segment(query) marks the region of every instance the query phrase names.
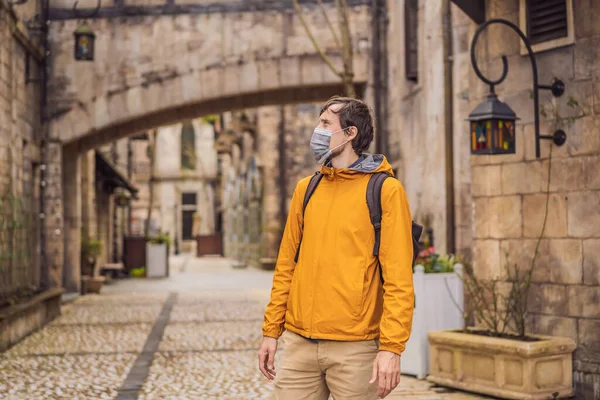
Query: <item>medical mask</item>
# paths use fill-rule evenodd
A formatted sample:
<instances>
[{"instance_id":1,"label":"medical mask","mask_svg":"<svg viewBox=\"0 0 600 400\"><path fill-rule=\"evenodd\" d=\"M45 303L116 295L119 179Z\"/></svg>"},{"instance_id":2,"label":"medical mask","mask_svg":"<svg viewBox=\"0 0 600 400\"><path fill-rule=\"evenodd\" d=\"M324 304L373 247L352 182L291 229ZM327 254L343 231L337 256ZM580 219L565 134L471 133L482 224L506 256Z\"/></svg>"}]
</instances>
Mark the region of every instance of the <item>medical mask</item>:
<instances>
[{"instance_id":1,"label":"medical mask","mask_svg":"<svg viewBox=\"0 0 600 400\"><path fill-rule=\"evenodd\" d=\"M350 128L350 127L335 132L325 129L315 128L313 135L310 142L311 150L315 159L317 163L322 164L332 155L333 151L349 142L351 139L337 146L332 149L329 148L332 135L336 133L344 131Z\"/></svg>"}]
</instances>

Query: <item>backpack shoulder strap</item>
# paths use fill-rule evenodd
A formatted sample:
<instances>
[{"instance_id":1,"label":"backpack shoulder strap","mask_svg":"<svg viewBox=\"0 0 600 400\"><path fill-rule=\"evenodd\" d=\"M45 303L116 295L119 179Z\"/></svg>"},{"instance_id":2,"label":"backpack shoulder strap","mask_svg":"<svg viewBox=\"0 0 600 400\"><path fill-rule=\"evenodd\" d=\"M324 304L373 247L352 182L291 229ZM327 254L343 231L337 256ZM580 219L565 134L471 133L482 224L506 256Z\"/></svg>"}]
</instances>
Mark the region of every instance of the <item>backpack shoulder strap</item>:
<instances>
[{"instance_id":1,"label":"backpack shoulder strap","mask_svg":"<svg viewBox=\"0 0 600 400\"><path fill-rule=\"evenodd\" d=\"M323 176L320 172L316 172L311 178L308 185L307 189L305 193L303 204L303 216L307 205L315 190L318 185L323 177Z\"/></svg>"},{"instance_id":2,"label":"backpack shoulder strap","mask_svg":"<svg viewBox=\"0 0 600 400\"><path fill-rule=\"evenodd\" d=\"M374 257L378 257L380 244L381 232L382 207L381 204L381 192L383 184L386 178L391 176L385 172L381 172L372 175L368 184L367 195L367 204L368 204L371 221L374 227L375 233L375 242L373 252ZM419 240L423 230L422 226L412 221L411 229L413 249L413 266L420 250Z\"/></svg>"},{"instance_id":3,"label":"backpack shoulder strap","mask_svg":"<svg viewBox=\"0 0 600 400\"><path fill-rule=\"evenodd\" d=\"M369 209L370 219L375 231L375 242L373 252L374 257L378 257L380 244L382 212L381 199L381 194L383 183L391 175L386 172L380 172L378 173L372 174L368 183L366 196L367 198L367 204Z\"/></svg>"},{"instance_id":4,"label":"backpack shoulder strap","mask_svg":"<svg viewBox=\"0 0 600 400\"><path fill-rule=\"evenodd\" d=\"M311 178L304 196L302 213L303 215L303 222L304 220L304 213L306 209L307 205L315 190L318 185L323 177L323 176L320 172L316 172ZM302 235L301 237L295 255L294 262L298 263L300 248L302 241Z\"/></svg>"}]
</instances>

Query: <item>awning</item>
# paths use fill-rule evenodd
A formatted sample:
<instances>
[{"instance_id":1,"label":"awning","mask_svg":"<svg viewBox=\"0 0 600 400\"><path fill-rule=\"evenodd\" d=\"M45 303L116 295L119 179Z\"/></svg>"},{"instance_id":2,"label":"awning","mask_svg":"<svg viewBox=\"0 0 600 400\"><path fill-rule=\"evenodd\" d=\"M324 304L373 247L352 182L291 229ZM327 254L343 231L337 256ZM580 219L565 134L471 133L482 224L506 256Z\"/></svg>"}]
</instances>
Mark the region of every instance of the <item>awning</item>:
<instances>
[{"instance_id":1,"label":"awning","mask_svg":"<svg viewBox=\"0 0 600 400\"><path fill-rule=\"evenodd\" d=\"M474 22L478 24L482 24L486 19L485 6L485 0L450 0L471 18Z\"/></svg>"},{"instance_id":2,"label":"awning","mask_svg":"<svg viewBox=\"0 0 600 400\"><path fill-rule=\"evenodd\" d=\"M111 193L118 187L122 188L130 192L133 198L137 198L138 189L133 186L119 171L115 169L109 161L99 151L95 151L95 159L96 179L103 184L104 188Z\"/></svg>"}]
</instances>

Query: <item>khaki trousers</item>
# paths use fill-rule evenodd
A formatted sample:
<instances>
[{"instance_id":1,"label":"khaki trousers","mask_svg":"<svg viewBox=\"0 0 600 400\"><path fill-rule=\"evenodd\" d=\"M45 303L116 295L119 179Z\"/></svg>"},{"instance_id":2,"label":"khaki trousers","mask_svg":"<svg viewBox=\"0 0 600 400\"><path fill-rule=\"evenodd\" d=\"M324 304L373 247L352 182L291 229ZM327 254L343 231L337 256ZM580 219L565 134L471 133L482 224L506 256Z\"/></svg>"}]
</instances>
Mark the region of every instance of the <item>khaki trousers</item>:
<instances>
[{"instance_id":1,"label":"khaki trousers","mask_svg":"<svg viewBox=\"0 0 600 400\"><path fill-rule=\"evenodd\" d=\"M377 396L377 381L370 385L373 363L378 353L378 344L376 340L348 342L322 340L315 342L286 330L282 336L282 358L279 366L276 370L276 376L274 384L274 400L328 400L330 393L335 400L375 400Z\"/></svg>"}]
</instances>

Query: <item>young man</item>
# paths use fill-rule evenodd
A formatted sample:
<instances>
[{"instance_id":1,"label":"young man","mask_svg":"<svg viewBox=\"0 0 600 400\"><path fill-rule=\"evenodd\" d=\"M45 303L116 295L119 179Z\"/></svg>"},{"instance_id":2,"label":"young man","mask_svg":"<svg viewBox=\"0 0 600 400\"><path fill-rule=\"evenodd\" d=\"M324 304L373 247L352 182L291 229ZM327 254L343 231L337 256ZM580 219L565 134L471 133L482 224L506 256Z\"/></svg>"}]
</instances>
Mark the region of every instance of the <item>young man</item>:
<instances>
[{"instance_id":1,"label":"young man","mask_svg":"<svg viewBox=\"0 0 600 400\"><path fill-rule=\"evenodd\" d=\"M311 140L311 149L316 160L323 165L320 172L323 176L303 213L303 204L310 177L300 180L294 192L274 274L271 299L264 316L263 338L259 351L259 368L266 378L275 381L275 398L280 400L327 399L331 393L336 400L367 400L386 397L400 382L400 356L410 335L414 304L412 272L412 255L411 216L405 192L398 180L389 178L384 181L381 194L382 217L379 258L373 255L375 236L366 199L367 184L372 173L384 171L392 174L392 169L384 156L365 153L373 139L373 121L368 107L360 100L334 96L323 107L318 125ZM278 339L283 334L284 356L276 374L274 362Z\"/></svg>"}]
</instances>

